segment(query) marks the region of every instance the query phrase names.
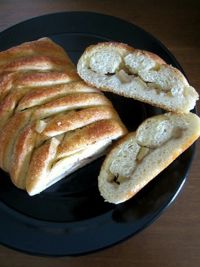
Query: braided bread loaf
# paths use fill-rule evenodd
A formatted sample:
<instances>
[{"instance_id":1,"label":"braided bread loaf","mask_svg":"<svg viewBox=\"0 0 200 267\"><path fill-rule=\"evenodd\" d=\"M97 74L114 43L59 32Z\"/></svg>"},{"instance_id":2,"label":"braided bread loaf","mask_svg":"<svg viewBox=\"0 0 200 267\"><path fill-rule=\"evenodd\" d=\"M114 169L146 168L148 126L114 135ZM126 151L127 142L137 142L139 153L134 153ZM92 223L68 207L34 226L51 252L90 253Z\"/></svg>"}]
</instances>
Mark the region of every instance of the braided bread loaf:
<instances>
[{"instance_id":1,"label":"braided bread loaf","mask_svg":"<svg viewBox=\"0 0 200 267\"><path fill-rule=\"evenodd\" d=\"M19 188L26 190L31 196L39 193L65 176L95 159L103 154L108 146L116 139L128 132L113 107L110 101L98 90L85 84L79 77L74 66L62 48L46 37L36 41L25 43L0 53L0 142L1 146L0 155L0 167L10 174L12 182Z\"/></svg>"}]
</instances>

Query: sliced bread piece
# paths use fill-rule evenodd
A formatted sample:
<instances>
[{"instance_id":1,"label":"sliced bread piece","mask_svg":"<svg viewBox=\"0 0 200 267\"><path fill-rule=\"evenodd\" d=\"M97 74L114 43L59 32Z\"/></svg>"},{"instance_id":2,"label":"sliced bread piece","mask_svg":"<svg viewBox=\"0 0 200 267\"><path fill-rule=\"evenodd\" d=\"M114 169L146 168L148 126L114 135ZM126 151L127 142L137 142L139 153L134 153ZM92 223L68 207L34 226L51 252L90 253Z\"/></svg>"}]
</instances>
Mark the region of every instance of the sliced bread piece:
<instances>
[{"instance_id":1,"label":"sliced bread piece","mask_svg":"<svg viewBox=\"0 0 200 267\"><path fill-rule=\"evenodd\" d=\"M100 193L107 202L118 204L127 200L133 196L170 164L200 136L200 118L196 115L192 113L180 114L167 113L165 114L156 116L149 118L143 122L135 132L130 133L121 139L119 141L113 148L107 156L102 166L98 179L98 184Z\"/></svg>"},{"instance_id":2,"label":"sliced bread piece","mask_svg":"<svg viewBox=\"0 0 200 267\"><path fill-rule=\"evenodd\" d=\"M148 103L152 105L160 107L168 111L172 111L180 113L186 113L193 109L198 99L198 94L194 88L188 84L188 82L182 73L177 69L165 63L161 58L154 54L149 52L136 49L121 43L106 42L88 47L79 60L77 67L78 72L82 79L91 85L95 86L103 91L107 91Z\"/></svg>"}]
</instances>

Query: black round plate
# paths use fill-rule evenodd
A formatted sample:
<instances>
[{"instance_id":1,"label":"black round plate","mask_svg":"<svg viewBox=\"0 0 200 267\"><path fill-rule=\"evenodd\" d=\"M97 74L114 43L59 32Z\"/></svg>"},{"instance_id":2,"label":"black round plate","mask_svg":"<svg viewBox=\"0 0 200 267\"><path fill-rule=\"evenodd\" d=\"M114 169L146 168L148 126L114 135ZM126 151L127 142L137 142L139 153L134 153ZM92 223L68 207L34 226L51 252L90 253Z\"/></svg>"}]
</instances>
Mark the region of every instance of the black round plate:
<instances>
[{"instance_id":1,"label":"black round plate","mask_svg":"<svg viewBox=\"0 0 200 267\"><path fill-rule=\"evenodd\" d=\"M194 150L194 146L189 149L176 160L164 171L134 197L125 203L118 205L112 205L104 202L98 193L97 178L103 158L99 159L62 180L41 194L30 198L28 194L14 187L7 174L0 170L0 242L5 245L23 251L34 254L57 256L62 255L78 255L98 250L115 244L133 235L148 225L161 214L161 213L175 198L185 181ZM134 47L151 51L156 53L169 63L183 71L177 61L165 47L155 38L140 28L120 19L100 14L84 12L64 12L34 18L16 25L0 33L0 49L4 50L24 42L34 40L46 36L51 38L65 49L75 63L87 46L103 41L115 41L124 42ZM162 112L161 110L139 102L110 94L106 94L112 101L129 130L134 130L145 118Z\"/></svg>"}]
</instances>

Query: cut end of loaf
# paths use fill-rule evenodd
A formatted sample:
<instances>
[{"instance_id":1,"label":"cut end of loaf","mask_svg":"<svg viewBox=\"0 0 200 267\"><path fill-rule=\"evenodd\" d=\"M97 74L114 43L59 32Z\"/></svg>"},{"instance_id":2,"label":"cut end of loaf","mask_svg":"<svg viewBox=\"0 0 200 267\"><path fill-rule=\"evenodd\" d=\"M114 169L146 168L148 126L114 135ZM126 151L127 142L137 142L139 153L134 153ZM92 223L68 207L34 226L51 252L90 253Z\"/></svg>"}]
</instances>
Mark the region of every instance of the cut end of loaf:
<instances>
[{"instance_id":1,"label":"cut end of loaf","mask_svg":"<svg viewBox=\"0 0 200 267\"><path fill-rule=\"evenodd\" d=\"M200 118L196 115L192 113L184 114L180 114L166 113L166 114L153 117L146 120L140 125L136 132L130 133L119 141L113 148L107 156L102 166L98 179L98 184L100 193L105 200L111 203L117 204L125 201L132 197L163 170L176 158L188 148L200 135Z\"/></svg>"},{"instance_id":2,"label":"cut end of loaf","mask_svg":"<svg viewBox=\"0 0 200 267\"><path fill-rule=\"evenodd\" d=\"M160 107L166 110L182 113L186 113L193 109L199 97L195 89L189 85L183 74L177 69L167 64L155 54L145 51L135 49L120 43L101 43L90 47L84 52L79 61L77 67L78 72L82 79L91 84L104 91L109 91L120 95L138 100Z\"/></svg>"}]
</instances>

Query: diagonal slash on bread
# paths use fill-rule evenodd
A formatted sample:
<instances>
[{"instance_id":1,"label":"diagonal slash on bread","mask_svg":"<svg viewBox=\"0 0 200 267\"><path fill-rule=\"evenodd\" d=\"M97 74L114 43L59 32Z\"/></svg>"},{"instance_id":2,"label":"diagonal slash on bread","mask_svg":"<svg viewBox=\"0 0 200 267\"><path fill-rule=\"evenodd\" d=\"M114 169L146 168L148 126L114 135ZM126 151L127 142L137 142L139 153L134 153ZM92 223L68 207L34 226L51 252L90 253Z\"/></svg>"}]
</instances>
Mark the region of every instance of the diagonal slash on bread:
<instances>
[{"instance_id":1,"label":"diagonal slash on bread","mask_svg":"<svg viewBox=\"0 0 200 267\"><path fill-rule=\"evenodd\" d=\"M193 143L200 135L200 118L196 115L192 113L183 114L165 113L166 114L156 116L149 118L140 125L137 130L121 138L106 157L101 169L98 179L98 184L100 193L106 201L117 204L127 200L133 196L162 171Z\"/></svg>"},{"instance_id":2,"label":"diagonal slash on bread","mask_svg":"<svg viewBox=\"0 0 200 267\"><path fill-rule=\"evenodd\" d=\"M193 109L199 97L198 94L194 88L188 84L188 82L182 73L177 69L167 64L158 56L150 52L135 49L127 45L120 43L105 42L88 47L80 58L77 66L78 72L82 79L88 83L104 91L112 92L123 96L128 97L160 107L166 110L181 113L186 113Z\"/></svg>"}]
</instances>

